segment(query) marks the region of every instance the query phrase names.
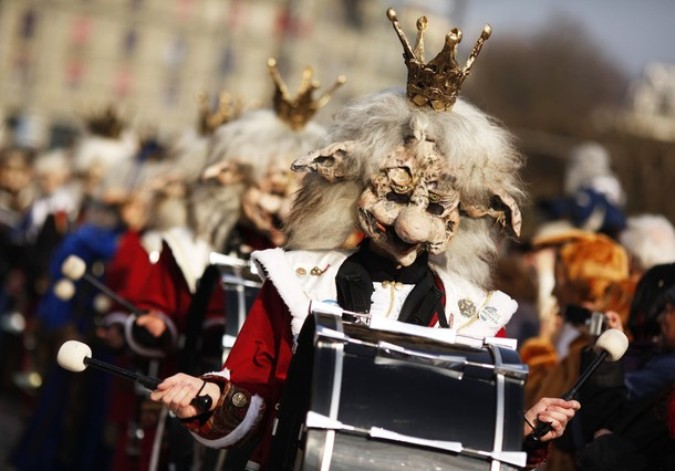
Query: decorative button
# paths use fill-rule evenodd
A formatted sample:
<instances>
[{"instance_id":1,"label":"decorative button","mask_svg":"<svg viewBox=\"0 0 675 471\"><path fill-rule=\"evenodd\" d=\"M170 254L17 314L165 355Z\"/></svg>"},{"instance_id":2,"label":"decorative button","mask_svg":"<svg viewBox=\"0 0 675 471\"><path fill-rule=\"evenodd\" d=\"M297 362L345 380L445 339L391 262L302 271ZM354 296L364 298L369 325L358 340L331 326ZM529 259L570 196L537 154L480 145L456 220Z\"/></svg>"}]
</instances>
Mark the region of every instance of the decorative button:
<instances>
[{"instance_id":1,"label":"decorative button","mask_svg":"<svg viewBox=\"0 0 675 471\"><path fill-rule=\"evenodd\" d=\"M238 392L233 395L231 400L233 405L236 407L242 407L246 405L247 403L247 399L245 394L241 392Z\"/></svg>"},{"instance_id":2,"label":"decorative button","mask_svg":"<svg viewBox=\"0 0 675 471\"><path fill-rule=\"evenodd\" d=\"M319 276L326 272L330 266L330 264L327 264L323 269L317 266L313 267L311 270L310 274L314 276Z\"/></svg>"},{"instance_id":3,"label":"decorative button","mask_svg":"<svg viewBox=\"0 0 675 471\"><path fill-rule=\"evenodd\" d=\"M458 302L458 306L461 314L465 317L470 318L476 315L477 309L474 303L469 299L460 299Z\"/></svg>"},{"instance_id":4,"label":"decorative button","mask_svg":"<svg viewBox=\"0 0 675 471\"><path fill-rule=\"evenodd\" d=\"M306 269L302 267L300 267L295 270L296 271L296 275L301 276L305 276L307 273Z\"/></svg>"}]
</instances>

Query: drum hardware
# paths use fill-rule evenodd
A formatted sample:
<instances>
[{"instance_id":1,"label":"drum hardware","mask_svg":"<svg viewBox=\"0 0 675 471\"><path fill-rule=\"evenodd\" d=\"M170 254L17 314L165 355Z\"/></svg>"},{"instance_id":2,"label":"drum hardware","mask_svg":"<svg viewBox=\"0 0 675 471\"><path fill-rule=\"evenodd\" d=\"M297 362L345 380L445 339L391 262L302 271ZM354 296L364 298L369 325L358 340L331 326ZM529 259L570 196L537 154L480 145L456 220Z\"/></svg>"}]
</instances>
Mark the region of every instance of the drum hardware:
<instances>
[{"instance_id":1,"label":"drum hardware","mask_svg":"<svg viewBox=\"0 0 675 471\"><path fill-rule=\"evenodd\" d=\"M505 405L505 375L502 373L496 372L496 400L495 423L495 433L493 445L493 450L497 450L501 451L503 447L504 435ZM502 368L502 358L501 353L498 347L494 345L487 345L488 348L493 355L495 363L495 368ZM496 469L496 463L498 462L493 461L491 467ZM526 461L527 460L521 465L524 466ZM524 383L525 378L523 378Z\"/></svg>"},{"instance_id":2,"label":"drum hardware","mask_svg":"<svg viewBox=\"0 0 675 471\"><path fill-rule=\"evenodd\" d=\"M255 288L261 288L261 283L245 279L239 276L231 275L232 274L223 273L221 279L224 284L228 284L232 285L248 287Z\"/></svg>"},{"instance_id":3,"label":"drum hardware","mask_svg":"<svg viewBox=\"0 0 675 471\"><path fill-rule=\"evenodd\" d=\"M333 315L339 317L346 322L350 322L361 325L370 325L372 316L370 313L360 313L343 309L338 305L332 303L312 301L310 301L309 313Z\"/></svg>"},{"instance_id":4,"label":"drum hardware","mask_svg":"<svg viewBox=\"0 0 675 471\"><path fill-rule=\"evenodd\" d=\"M344 310L338 305L331 303L312 301L308 312L320 315L332 315L338 317L343 321L355 324L365 325L376 330L401 333L409 335L414 335L454 345L462 345L479 349L491 344L515 350L517 349L517 339L494 337L478 338L459 335L456 330L431 328L404 323L381 316L375 316L365 313L360 313Z\"/></svg>"},{"instance_id":5,"label":"drum hardware","mask_svg":"<svg viewBox=\"0 0 675 471\"><path fill-rule=\"evenodd\" d=\"M221 284L226 294L226 313L225 332L222 339L223 351L221 361L225 362L235 342L237 336L246 319L251 304L262 284L258 279L258 274L255 266L250 261L212 251L209 255L209 262L219 268L221 273Z\"/></svg>"},{"instance_id":6,"label":"drum hardware","mask_svg":"<svg viewBox=\"0 0 675 471\"><path fill-rule=\"evenodd\" d=\"M209 252L209 263L215 265L234 267L246 268L252 272L250 273L256 274L255 267L248 261L235 256L227 255L216 252Z\"/></svg>"},{"instance_id":7,"label":"drum hardware","mask_svg":"<svg viewBox=\"0 0 675 471\"><path fill-rule=\"evenodd\" d=\"M528 373L515 350L477 338L467 343L461 335L454 344L438 333L441 329L420 328L429 335L418 335L417 329L391 322L382 324L384 329L347 322L338 306L331 306L320 313L311 311L299 336L280 409L271 455L282 470L308 470L313 469L347 471L355 469L390 470L422 463L425 469L454 470L513 470L525 464L526 455L522 450L523 383ZM467 403L478 407L464 407Z\"/></svg>"},{"instance_id":8,"label":"drum hardware","mask_svg":"<svg viewBox=\"0 0 675 471\"><path fill-rule=\"evenodd\" d=\"M381 341L374 343L361 340L351 337L344 333L324 326L316 326L316 339L323 338L335 340L355 345L361 345L377 349L378 353L374 361L381 361L388 358L416 362L423 365L452 370L463 370L466 366L470 366L493 370L493 374L506 376L517 379L526 380L528 373L527 365L517 364L503 364L499 365L487 363L470 362L465 356L451 356L439 354L432 354L403 347L389 342ZM492 344L485 345L489 348Z\"/></svg>"},{"instance_id":9,"label":"drum hardware","mask_svg":"<svg viewBox=\"0 0 675 471\"><path fill-rule=\"evenodd\" d=\"M306 415L305 426L308 429L330 430L364 436L372 439L397 442L461 454L478 458L493 460L522 467L526 465L527 457L526 452L492 451L479 450L463 447L462 442L424 439L391 431L378 427L372 427L368 429L351 426L342 422L311 411Z\"/></svg>"}]
</instances>

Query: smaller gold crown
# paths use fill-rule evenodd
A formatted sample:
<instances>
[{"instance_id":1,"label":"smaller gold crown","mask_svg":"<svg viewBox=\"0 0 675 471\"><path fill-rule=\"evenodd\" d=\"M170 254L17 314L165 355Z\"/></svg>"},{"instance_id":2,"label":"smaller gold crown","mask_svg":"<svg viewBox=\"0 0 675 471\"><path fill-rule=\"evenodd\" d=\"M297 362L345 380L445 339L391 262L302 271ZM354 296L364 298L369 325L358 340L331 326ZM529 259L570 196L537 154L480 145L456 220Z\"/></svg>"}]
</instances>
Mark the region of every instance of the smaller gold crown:
<instances>
[{"instance_id":1,"label":"smaller gold crown","mask_svg":"<svg viewBox=\"0 0 675 471\"><path fill-rule=\"evenodd\" d=\"M318 110L327 104L330 99L333 92L340 86L346 82L346 78L342 75L338 77L334 85L324 93L321 97L316 100L312 98L313 91L319 88L319 83L313 80L313 69L310 67L306 67L303 72L302 81L298 89L298 93L295 99L291 99L289 91L278 70L276 60L272 58L268 60L269 72L275 84L275 90L273 98L273 106L277 116L294 130L300 130L306 125Z\"/></svg>"},{"instance_id":2,"label":"smaller gold crown","mask_svg":"<svg viewBox=\"0 0 675 471\"><path fill-rule=\"evenodd\" d=\"M84 120L87 128L91 134L104 137L115 139L119 138L125 126L125 125L116 109L113 105L108 105L98 112L92 112L84 116Z\"/></svg>"},{"instance_id":3,"label":"smaller gold crown","mask_svg":"<svg viewBox=\"0 0 675 471\"><path fill-rule=\"evenodd\" d=\"M244 107L242 99L234 98L227 92L223 92L219 95L216 110L212 113L208 101L207 93L202 93L198 96L199 106L199 111L198 126L200 134L205 135L213 133L217 127L234 119L241 114Z\"/></svg>"},{"instance_id":4,"label":"smaller gold crown","mask_svg":"<svg viewBox=\"0 0 675 471\"><path fill-rule=\"evenodd\" d=\"M422 107L428 106L435 110L449 110L455 103L460 89L484 43L490 37L491 29L490 25L485 25L464 67L459 66L457 59L457 48L462 39L462 32L456 28L452 29L446 36L445 44L443 48L433 60L425 64L424 36L428 27L427 17L422 16L417 20L417 38L415 48L412 48L400 26L394 10L390 7L386 13L394 28L402 44L404 51L403 55L408 72L406 93L415 105Z\"/></svg>"}]
</instances>

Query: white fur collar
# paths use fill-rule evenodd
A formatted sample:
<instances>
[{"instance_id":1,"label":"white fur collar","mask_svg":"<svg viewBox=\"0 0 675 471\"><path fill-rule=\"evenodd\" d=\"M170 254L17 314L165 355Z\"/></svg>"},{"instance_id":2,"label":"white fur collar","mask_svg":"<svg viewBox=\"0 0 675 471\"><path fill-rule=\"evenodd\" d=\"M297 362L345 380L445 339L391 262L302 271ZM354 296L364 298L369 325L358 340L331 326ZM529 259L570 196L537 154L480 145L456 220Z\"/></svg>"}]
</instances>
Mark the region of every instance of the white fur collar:
<instances>
[{"instance_id":1,"label":"white fur collar","mask_svg":"<svg viewBox=\"0 0 675 471\"><path fill-rule=\"evenodd\" d=\"M311 301L327 302L337 304L335 277L342 263L354 251L287 251L278 248L253 252L251 259L256 265L263 281L268 280L272 282L292 315L292 332L297 335L309 311ZM517 302L501 291L488 292L452 273L430 259L429 265L439 276L444 286L446 302L446 315L453 328L463 335L482 338L494 336L509 320L517 308ZM468 301L475 306L475 315L471 317L461 313L459 306L461 300L466 305Z\"/></svg>"},{"instance_id":2,"label":"white fur collar","mask_svg":"<svg viewBox=\"0 0 675 471\"><path fill-rule=\"evenodd\" d=\"M163 234L163 238L170 248L174 257L184 276L191 293L196 292L197 281L200 279L209 263L209 254L211 250L210 246L205 242L194 237L192 231L185 227L176 227L167 231Z\"/></svg>"}]
</instances>

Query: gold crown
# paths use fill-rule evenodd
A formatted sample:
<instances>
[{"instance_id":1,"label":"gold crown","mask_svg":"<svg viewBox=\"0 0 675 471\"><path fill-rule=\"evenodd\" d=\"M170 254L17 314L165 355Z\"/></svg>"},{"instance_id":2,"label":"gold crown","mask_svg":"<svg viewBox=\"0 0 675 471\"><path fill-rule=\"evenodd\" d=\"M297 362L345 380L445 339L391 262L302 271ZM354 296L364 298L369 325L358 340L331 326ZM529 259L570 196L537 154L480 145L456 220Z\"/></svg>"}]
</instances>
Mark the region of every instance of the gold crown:
<instances>
[{"instance_id":1,"label":"gold crown","mask_svg":"<svg viewBox=\"0 0 675 471\"><path fill-rule=\"evenodd\" d=\"M113 105L108 105L98 112L92 112L84 116L84 119L86 126L90 133L99 136L115 139L119 138L125 126L125 125L116 109Z\"/></svg>"},{"instance_id":2,"label":"gold crown","mask_svg":"<svg viewBox=\"0 0 675 471\"><path fill-rule=\"evenodd\" d=\"M425 64L424 51L424 36L428 26L427 18L423 16L417 20L417 38L414 50L412 48L400 26L394 10L390 7L386 13L394 28L402 44L404 51L403 55L408 72L406 93L415 105L422 107L428 106L435 110L449 110L455 103L460 89L484 43L489 37L491 33L490 25L485 25L464 67L459 66L457 59L457 48L462 39L462 32L455 27L447 34L444 47L433 60Z\"/></svg>"},{"instance_id":3,"label":"gold crown","mask_svg":"<svg viewBox=\"0 0 675 471\"><path fill-rule=\"evenodd\" d=\"M208 103L208 98L206 93L202 93L198 96L199 106L199 114L198 125L200 133L204 135L213 133L217 127L234 119L241 114L243 107L243 101L240 99L236 99L226 92L222 92L218 98L218 103L215 111L212 113Z\"/></svg>"},{"instance_id":4,"label":"gold crown","mask_svg":"<svg viewBox=\"0 0 675 471\"><path fill-rule=\"evenodd\" d=\"M302 81L298 89L298 93L295 99L291 99L289 91L278 70L276 60L272 58L268 60L269 72L275 84L275 90L273 98L273 106L277 116L294 130L298 130L302 129L318 110L327 104L330 99L333 92L340 86L346 82L346 78L342 75L338 77L334 85L329 89L318 99L314 100L312 96L313 91L319 88L319 83L313 80L313 69L310 67L306 67L303 72Z\"/></svg>"}]
</instances>

